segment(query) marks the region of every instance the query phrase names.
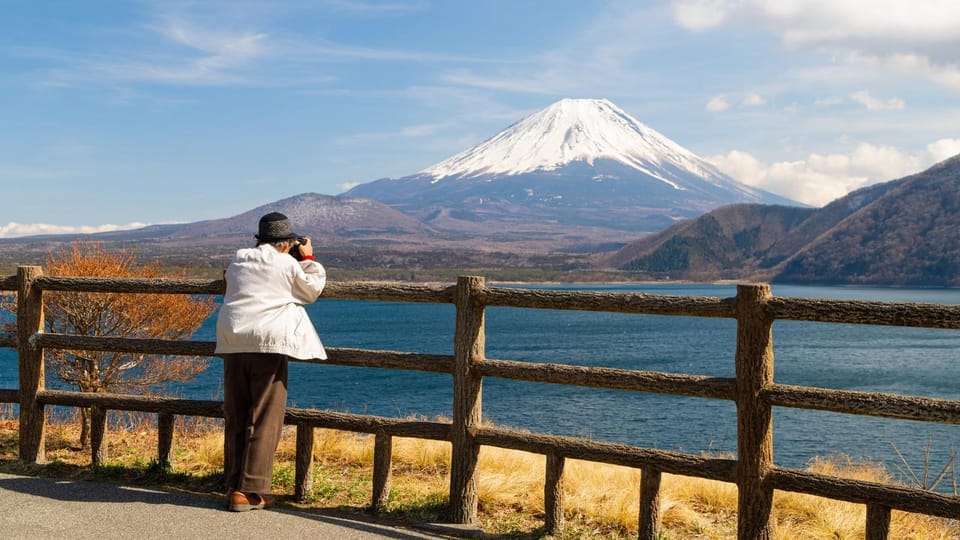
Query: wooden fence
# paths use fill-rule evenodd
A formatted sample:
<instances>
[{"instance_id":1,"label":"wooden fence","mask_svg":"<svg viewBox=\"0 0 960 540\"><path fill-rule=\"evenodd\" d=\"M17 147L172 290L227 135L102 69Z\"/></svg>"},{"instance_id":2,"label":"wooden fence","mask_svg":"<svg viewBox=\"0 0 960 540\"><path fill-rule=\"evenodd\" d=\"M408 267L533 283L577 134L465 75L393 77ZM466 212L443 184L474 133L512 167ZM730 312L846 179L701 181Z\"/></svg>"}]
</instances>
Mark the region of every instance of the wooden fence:
<instances>
[{"instance_id":1,"label":"wooden fence","mask_svg":"<svg viewBox=\"0 0 960 540\"><path fill-rule=\"evenodd\" d=\"M328 349L329 359L317 363L449 373L453 383L453 415L451 423L417 421L289 407L285 422L296 426L295 496L302 500L310 490L314 427L375 434L372 507L382 510L389 494L392 437L412 437L448 441L452 444L448 520L465 525L476 522L478 502L476 472L479 447L489 445L545 455L545 531L555 533L563 527L564 464L567 458L640 468L639 538L655 539L659 532L659 487L662 473L717 480L738 485L738 539L770 539L772 532L771 510L774 490L797 492L867 505L866 538L872 540L888 538L891 509L955 519L960 517L960 498L921 489L846 479L779 467L773 461L772 408L778 406L950 424L960 424L960 401L775 384L771 328L776 319L960 329L960 306L925 304L822 300L773 297L767 284L738 284L735 298L695 297L485 287L483 277L461 277L453 287L352 282L327 284L323 298L409 302L452 303L457 307L453 355L438 355L339 348ZM484 313L486 306L736 318L735 379L491 359L485 357ZM729 400L737 405L737 459L723 459L486 426L481 423L482 379L486 377ZM213 355L213 342L110 338L43 333L43 291L185 294L223 294L223 280L124 279L44 276L40 267L20 267L16 275L0 279L0 291L18 291L17 335L0 335L0 346L19 348L19 389L0 389L0 402L20 403L20 459L33 462L44 460L45 405L90 407L101 417L108 409L158 413L158 460L168 462L175 415L222 417L221 402L46 390L44 384L43 349L71 349L180 355ZM103 433L94 428L91 441L95 461Z\"/></svg>"}]
</instances>

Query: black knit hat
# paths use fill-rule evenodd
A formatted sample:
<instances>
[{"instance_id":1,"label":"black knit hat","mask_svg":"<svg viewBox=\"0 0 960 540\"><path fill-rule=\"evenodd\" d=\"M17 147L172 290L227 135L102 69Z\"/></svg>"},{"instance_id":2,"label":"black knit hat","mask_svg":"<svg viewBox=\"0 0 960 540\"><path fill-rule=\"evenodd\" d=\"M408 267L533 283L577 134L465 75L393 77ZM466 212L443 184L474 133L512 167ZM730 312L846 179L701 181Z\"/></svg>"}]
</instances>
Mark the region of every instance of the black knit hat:
<instances>
[{"instance_id":1,"label":"black knit hat","mask_svg":"<svg viewBox=\"0 0 960 540\"><path fill-rule=\"evenodd\" d=\"M287 216L277 212L273 212L263 216L259 222L259 234L255 235L258 241L267 243L292 239L298 236L293 230Z\"/></svg>"}]
</instances>

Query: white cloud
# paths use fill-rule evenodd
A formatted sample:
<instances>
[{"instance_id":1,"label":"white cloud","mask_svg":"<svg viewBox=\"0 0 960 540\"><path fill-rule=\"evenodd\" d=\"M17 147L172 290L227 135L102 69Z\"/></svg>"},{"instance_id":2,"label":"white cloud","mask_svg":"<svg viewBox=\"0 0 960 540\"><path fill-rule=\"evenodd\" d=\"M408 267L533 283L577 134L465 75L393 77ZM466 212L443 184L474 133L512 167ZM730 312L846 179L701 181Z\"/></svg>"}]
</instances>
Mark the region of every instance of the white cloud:
<instances>
[{"instance_id":1,"label":"white cloud","mask_svg":"<svg viewBox=\"0 0 960 540\"><path fill-rule=\"evenodd\" d=\"M901 41L948 42L957 40L960 17L955 0L918 0L910 3L899 0L846 0L834 2L819 0L673 0L672 5L675 20L682 26L695 31L715 27L727 22L746 22L763 25L781 33L786 41L793 43L825 43L878 41L872 46L879 47L881 42L894 43Z\"/></svg>"},{"instance_id":2,"label":"white cloud","mask_svg":"<svg viewBox=\"0 0 960 540\"><path fill-rule=\"evenodd\" d=\"M361 184L360 182L344 182L346 183L341 183L336 186L342 191L340 192L344 192L348 191L354 187Z\"/></svg>"},{"instance_id":3,"label":"white cloud","mask_svg":"<svg viewBox=\"0 0 960 540\"><path fill-rule=\"evenodd\" d=\"M702 31L726 25L763 29L778 35L786 46L835 53L834 58L852 63L867 62L898 72L924 76L951 89L960 91L960 66L956 54L960 44L960 11L955 0L921 0L910 2L899 0L846 0L833 2L818 0L673 0L673 18L681 27L694 31Z\"/></svg>"},{"instance_id":4,"label":"white cloud","mask_svg":"<svg viewBox=\"0 0 960 540\"><path fill-rule=\"evenodd\" d=\"M864 65L876 70L892 71L898 73L928 78L943 86L956 91L960 91L960 64L955 63L937 63L927 56L913 53L895 53L885 56L880 56L856 51L847 55L846 59L852 64ZM956 45L960 48L960 39Z\"/></svg>"},{"instance_id":5,"label":"white cloud","mask_svg":"<svg viewBox=\"0 0 960 540\"><path fill-rule=\"evenodd\" d=\"M763 163L750 153L734 150L725 155L713 156L708 159L724 172L743 183L776 193L813 206L822 206L854 190L876 183L895 179L919 172L937 162L960 153L960 139L941 139L928 145L923 153L912 155L893 147L860 143L849 154L811 154L804 160Z\"/></svg>"},{"instance_id":6,"label":"white cloud","mask_svg":"<svg viewBox=\"0 0 960 540\"><path fill-rule=\"evenodd\" d=\"M107 224L92 226L83 225L79 226L69 226L46 224L23 224L14 222L10 222L5 225L0 225L0 238L10 238L37 235L56 234L87 234L136 229L145 227L149 224L135 222L122 225Z\"/></svg>"},{"instance_id":7,"label":"white cloud","mask_svg":"<svg viewBox=\"0 0 960 540\"><path fill-rule=\"evenodd\" d=\"M710 112L720 112L728 110L730 107L730 103L722 96L717 96L710 99L706 105L706 110Z\"/></svg>"},{"instance_id":8,"label":"white cloud","mask_svg":"<svg viewBox=\"0 0 960 540\"><path fill-rule=\"evenodd\" d=\"M766 103L765 98L759 94L755 92L748 92L744 97L741 102L741 106L746 107L753 107L762 105Z\"/></svg>"},{"instance_id":9,"label":"white cloud","mask_svg":"<svg viewBox=\"0 0 960 540\"><path fill-rule=\"evenodd\" d=\"M863 105L869 110L875 111L892 110L904 109L905 103L902 99L896 98L891 98L886 100L882 100L874 97L866 90L861 90L850 94L850 99Z\"/></svg>"},{"instance_id":10,"label":"white cloud","mask_svg":"<svg viewBox=\"0 0 960 540\"><path fill-rule=\"evenodd\" d=\"M693 30L705 30L718 26L724 22L727 12L724 0L685 0L673 2L674 17L684 27Z\"/></svg>"},{"instance_id":11,"label":"white cloud","mask_svg":"<svg viewBox=\"0 0 960 540\"><path fill-rule=\"evenodd\" d=\"M719 95L712 98L708 101L705 107L708 112L722 112L731 109L735 105L739 108L757 107L766 104L766 100L763 96L756 92L747 92L737 101L732 101L734 98L724 95Z\"/></svg>"},{"instance_id":12,"label":"white cloud","mask_svg":"<svg viewBox=\"0 0 960 540\"><path fill-rule=\"evenodd\" d=\"M940 139L926 146L925 161L935 163L953 157L960 154L960 139Z\"/></svg>"}]
</instances>

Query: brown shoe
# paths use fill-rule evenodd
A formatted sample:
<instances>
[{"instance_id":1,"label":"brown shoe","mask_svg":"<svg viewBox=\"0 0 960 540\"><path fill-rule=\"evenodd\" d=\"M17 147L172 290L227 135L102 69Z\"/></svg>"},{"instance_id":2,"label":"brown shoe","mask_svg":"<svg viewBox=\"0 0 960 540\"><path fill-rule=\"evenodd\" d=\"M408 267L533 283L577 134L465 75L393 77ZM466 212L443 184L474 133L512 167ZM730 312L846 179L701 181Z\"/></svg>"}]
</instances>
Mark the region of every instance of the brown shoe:
<instances>
[{"instance_id":1,"label":"brown shoe","mask_svg":"<svg viewBox=\"0 0 960 540\"><path fill-rule=\"evenodd\" d=\"M228 501L230 510L236 512L242 512L261 509L265 508L273 503L273 497L266 495L259 495L255 493L246 493L234 490L230 492Z\"/></svg>"}]
</instances>

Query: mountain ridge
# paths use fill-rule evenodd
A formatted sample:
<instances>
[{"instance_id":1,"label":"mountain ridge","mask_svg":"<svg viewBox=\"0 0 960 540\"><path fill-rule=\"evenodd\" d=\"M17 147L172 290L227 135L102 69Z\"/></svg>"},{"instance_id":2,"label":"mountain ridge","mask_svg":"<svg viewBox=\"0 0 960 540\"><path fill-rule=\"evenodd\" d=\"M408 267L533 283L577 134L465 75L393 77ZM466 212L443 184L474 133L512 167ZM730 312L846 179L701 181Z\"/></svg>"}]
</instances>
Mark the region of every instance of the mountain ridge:
<instances>
[{"instance_id":1,"label":"mountain ridge","mask_svg":"<svg viewBox=\"0 0 960 540\"><path fill-rule=\"evenodd\" d=\"M694 217L721 205L736 202L765 202L803 206L796 202L737 182L692 152L645 125L607 100L577 100L564 99L532 114L481 143L417 173L399 178L384 178L353 187L344 195L375 199L418 218L436 228L470 234L475 233L479 220L493 227L544 232L544 223L552 223L554 228L600 227L613 231L644 233L659 230L677 221ZM457 216L465 218L433 222L435 216ZM530 217L521 224L524 213Z\"/></svg>"},{"instance_id":2,"label":"mountain ridge","mask_svg":"<svg viewBox=\"0 0 960 540\"><path fill-rule=\"evenodd\" d=\"M606 260L609 265L626 270L680 279L751 279L778 282L821 284L841 283L858 284L960 286L960 241L953 232L960 226L960 156L955 156L916 174L863 188L848 194L819 209L807 209L800 213L772 205L733 205L719 208L695 219L630 243ZM761 230L767 234L763 242L756 235Z\"/></svg>"},{"instance_id":3,"label":"mountain ridge","mask_svg":"<svg viewBox=\"0 0 960 540\"><path fill-rule=\"evenodd\" d=\"M438 231L379 202L307 193L269 203L231 217L184 224L153 225L138 230L84 235L38 236L0 240L0 264L38 264L59 245L76 240L104 242L110 247L133 247L137 252L175 266L222 268L235 248L253 243L258 217L272 210L289 214L298 232L312 237L325 263L342 275L375 276L381 279L413 279L443 269L475 269L491 275L531 276L524 268L554 272L554 279L673 279L707 281L721 279L754 280L790 283L960 286L960 240L954 232L960 227L960 155L920 173L859 189L819 209L749 203L727 205L637 240L633 233L620 232L636 240L622 247L600 227L594 236L572 239L565 249L551 251L543 246L556 246L556 238L546 233L502 230L494 234L487 229L483 241ZM433 221L465 218L461 216L438 215ZM475 222L480 231L486 227L482 220Z\"/></svg>"},{"instance_id":4,"label":"mountain ridge","mask_svg":"<svg viewBox=\"0 0 960 540\"><path fill-rule=\"evenodd\" d=\"M556 134L525 133L535 139L516 147L531 148L554 137L567 147L536 164L524 158L508 164L496 148L478 145L415 175L363 184L340 196L304 193L265 204L233 216L184 224L155 225L136 230L84 235L49 235L0 240L0 262L35 260L56 245L80 239L129 246L181 263L220 266L237 246L252 244L258 218L269 211L287 213L299 233L310 236L332 264L355 268L390 268L414 276L416 269L452 269L549 268L576 276L583 272L644 279L746 279L806 283L856 283L960 285L960 242L953 233L960 225L960 155L913 175L857 190L819 209L778 203L784 199L741 200L748 188L728 190L721 178L708 181L682 168L688 154L673 151L674 162L627 156L629 145L606 136L624 129L654 133L606 100L565 100L530 117L532 125L554 124L561 127ZM472 174L478 166L456 169L480 154L510 169L513 174ZM563 116L565 109L602 110L616 126L607 131L578 116ZM530 130L521 120L516 131L504 130L502 140ZM655 178L641 171L656 165L660 167ZM380 193L379 200L362 196L369 189Z\"/></svg>"}]
</instances>

